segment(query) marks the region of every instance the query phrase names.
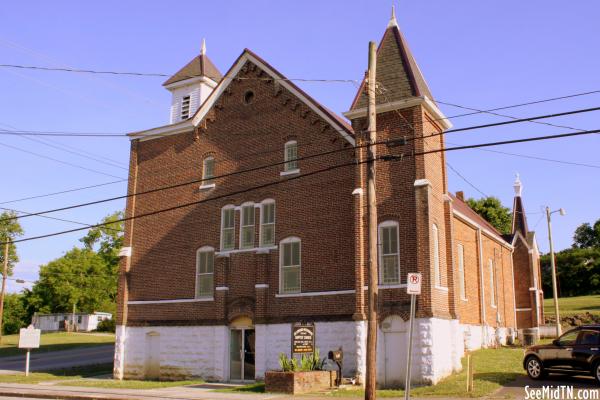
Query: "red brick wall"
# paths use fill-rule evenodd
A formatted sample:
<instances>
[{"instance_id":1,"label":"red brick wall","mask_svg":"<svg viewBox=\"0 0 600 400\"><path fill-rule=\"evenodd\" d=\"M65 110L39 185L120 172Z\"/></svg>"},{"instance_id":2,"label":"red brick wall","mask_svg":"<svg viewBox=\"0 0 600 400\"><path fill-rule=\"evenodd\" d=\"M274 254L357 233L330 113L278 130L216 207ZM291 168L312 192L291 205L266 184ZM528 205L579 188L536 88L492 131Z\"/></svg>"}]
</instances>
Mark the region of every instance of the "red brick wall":
<instances>
[{"instance_id":1,"label":"red brick wall","mask_svg":"<svg viewBox=\"0 0 600 400\"><path fill-rule=\"evenodd\" d=\"M276 200L276 243L288 236L300 237L302 241L302 292L354 289L354 230L353 209L354 167L346 167L325 173L145 218L136 219L130 277L129 300L189 299L194 297L196 249L211 245L218 252L220 244L221 207L230 204L238 206L247 201L258 202L268 198ZM298 142L299 157L347 147L347 141L289 93L277 91L273 82L257 80L234 81L219 100L205 129L199 131L197 136L192 132L140 142L136 154L138 162L138 192L175 183L201 179L203 158L208 155L215 156L215 175L221 175L254 167L283 161L284 143L292 138ZM231 304L233 299L245 299L243 307L259 314L266 320L295 318L301 309L303 315L317 318L350 317L355 309L353 295L289 298L274 298L279 289L279 259L277 250L267 255L250 253L233 254L228 258L215 258L215 286L229 286L229 292L215 292L215 302L202 302L153 305L132 305L129 310L130 324L170 320L179 323L208 323L225 320L235 307ZM137 197L136 215L181 204L204 200L271 182L286 180L279 175L283 165L244 174L217 179L215 189L199 191L199 183ZM302 173L353 161L353 151L342 151L328 156L299 161L299 166ZM242 100L247 89L255 93L253 104L245 104ZM236 210L236 250L239 246L240 212ZM257 77L261 71L250 68L245 74ZM269 289L255 289L254 284L269 284Z\"/></svg>"}]
</instances>

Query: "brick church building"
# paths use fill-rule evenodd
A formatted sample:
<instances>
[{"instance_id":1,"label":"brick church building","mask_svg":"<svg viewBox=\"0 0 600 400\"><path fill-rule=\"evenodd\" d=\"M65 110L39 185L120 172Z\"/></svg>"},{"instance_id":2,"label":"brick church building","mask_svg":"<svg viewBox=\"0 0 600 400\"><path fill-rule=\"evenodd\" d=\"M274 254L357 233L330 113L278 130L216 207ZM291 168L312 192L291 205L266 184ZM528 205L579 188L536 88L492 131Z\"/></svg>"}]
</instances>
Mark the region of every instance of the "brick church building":
<instances>
[{"instance_id":1,"label":"brick church building","mask_svg":"<svg viewBox=\"0 0 600 400\"><path fill-rule=\"evenodd\" d=\"M279 353L290 354L292 324L314 323L316 345L322 354L342 348L344 352L343 376L365 381L368 246L366 200L366 96L362 85L343 118L328 110L252 51L245 49L224 75L210 60L203 45L201 53L163 84L172 94L170 125L132 133L128 194L145 193L128 198L126 211L128 218L121 255L114 372L116 377L174 379L194 376L216 381L249 381L263 378L266 370L278 368ZM393 16L386 29L377 51L377 141L411 138L398 148L377 144L377 155L405 154L402 161L376 161L379 246L379 287L378 384L384 388L403 384L409 305L405 279L408 272L423 273L423 291L417 302L412 381L432 384L460 368L465 350L497 345L512 340L520 329L537 327L543 322L539 256L534 233L528 230L519 181L515 183L512 235L503 235L466 205L461 192L454 195L448 191L444 151L414 157L409 155L444 147L444 131L451 126L439 108Z\"/></svg>"}]
</instances>

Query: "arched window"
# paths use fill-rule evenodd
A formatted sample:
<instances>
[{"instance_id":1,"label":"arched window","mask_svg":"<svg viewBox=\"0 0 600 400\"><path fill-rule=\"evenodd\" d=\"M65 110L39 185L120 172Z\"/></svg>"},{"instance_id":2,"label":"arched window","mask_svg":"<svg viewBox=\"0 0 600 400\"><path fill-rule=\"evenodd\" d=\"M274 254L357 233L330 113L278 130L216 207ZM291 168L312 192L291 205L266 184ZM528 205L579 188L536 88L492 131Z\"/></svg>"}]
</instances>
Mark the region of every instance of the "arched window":
<instances>
[{"instance_id":1,"label":"arched window","mask_svg":"<svg viewBox=\"0 0 600 400\"><path fill-rule=\"evenodd\" d=\"M207 246L205 246L197 250L196 257L196 289L195 298L201 298L212 297L214 290L214 248Z\"/></svg>"},{"instance_id":2,"label":"arched window","mask_svg":"<svg viewBox=\"0 0 600 400\"><path fill-rule=\"evenodd\" d=\"M440 268L439 245L439 231L437 225L433 223L432 228L433 254L434 272L434 284L437 286L441 286L441 272Z\"/></svg>"},{"instance_id":3,"label":"arched window","mask_svg":"<svg viewBox=\"0 0 600 400\"><path fill-rule=\"evenodd\" d=\"M294 140L285 143L284 152L284 160L285 162L284 167L284 171L288 172L298 170L298 163L297 159L298 157L298 153L297 142Z\"/></svg>"},{"instance_id":4,"label":"arched window","mask_svg":"<svg viewBox=\"0 0 600 400\"><path fill-rule=\"evenodd\" d=\"M260 225L260 246L263 247L273 246L275 243L275 201L271 199L263 200L261 204Z\"/></svg>"},{"instance_id":5,"label":"arched window","mask_svg":"<svg viewBox=\"0 0 600 400\"><path fill-rule=\"evenodd\" d=\"M209 156L204 159L203 161L202 182L201 187L205 187L214 185L214 167L215 161L213 157Z\"/></svg>"},{"instance_id":6,"label":"arched window","mask_svg":"<svg viewBox=\"0 0 600 400\"><path fill-rule=\"evenodd\" d=\"M289 237L281 241L279 246L280 252L280 293L299 293L301 290L301 240L297 237Z\"/></svg>"},{"instance_id":7,"label":"arched window","mask_svg":"<svg viewBox=\"0 0 600 400\"><path fill-rule=\"evenodd\" d=\"M385 221L379 224L379 269L380 281L382 285L393 284L400 284L399 244L398 222L392 221Z\"/></svg>"},{"instance_id":8,"label":"arched window","mask_svg":"<svg viewBox=\"0 0 600 400\"><path fill-rule=\"evenodd\" d=\"M228 205L222 208L221 229L221 250L230 250L234 249L235 245L235 207L232 205Z\"/></svg>"},{"instance_id":9,"label":"arched window","mask_svg":"<svg viewBox=\"0 0 600 400\"><path fill-rule=\"evenodd\" d=\"M242 204L241 208L240 225L240 249L245 249L254 248L255 230L255 210L254 203L250 202Z\"/></svg>"}]
</instances>

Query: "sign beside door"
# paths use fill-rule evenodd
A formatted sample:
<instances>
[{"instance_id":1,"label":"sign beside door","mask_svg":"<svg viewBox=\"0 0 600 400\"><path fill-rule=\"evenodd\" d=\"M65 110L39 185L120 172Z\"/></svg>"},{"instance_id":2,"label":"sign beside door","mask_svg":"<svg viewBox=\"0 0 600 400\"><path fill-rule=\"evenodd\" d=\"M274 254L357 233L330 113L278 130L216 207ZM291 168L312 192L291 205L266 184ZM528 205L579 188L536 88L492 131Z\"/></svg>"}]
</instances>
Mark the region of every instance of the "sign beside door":
<instances>
[{"instance_id":1,"label":"sign beside door","mask_svg":"<svg viewBox=\"0 0 600 400\"><path fill-rule=\"evenodd\" d=\"M292 327L292 354L301 353L314 353L315 335L315 326L312 324L294 324Z\"/></svg>"}]
</instances>

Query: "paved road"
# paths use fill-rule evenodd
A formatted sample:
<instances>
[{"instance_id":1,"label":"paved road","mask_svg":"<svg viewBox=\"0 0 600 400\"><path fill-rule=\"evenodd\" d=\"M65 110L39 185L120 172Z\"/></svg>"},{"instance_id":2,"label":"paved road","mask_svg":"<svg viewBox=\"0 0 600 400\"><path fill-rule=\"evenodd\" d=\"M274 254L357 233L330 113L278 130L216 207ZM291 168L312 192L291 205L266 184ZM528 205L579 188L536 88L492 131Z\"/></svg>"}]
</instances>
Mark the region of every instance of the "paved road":
<instances>
[{"instance_id":1,"label":"paved road","mask_svg":"<svg viewBox=\"0 0 600 400\"><path fill-rule=\"evenodd\" d=\"M69 368L78 366L109 363L113 362L114 345L104 345L76 348L76 349L45 352L38 352L32 350L30 358L30 371L42 371L56 369ZM0 357L0 373L9 373L12 371L24 371L25 365L25 354L17 356L5 357Z\"/></svg>"},{"instance_id":2,"label":"paved road","mask_svg":"<svg viewBox=\"0 0 600 400\"><path fill-rule=\"evenodd\" d=\"M518 400L529 398L536 398L535 391L539 389L541 394L541 387L549 387L554 393L549 395L559 394L555 397L551 397L547 394L543 397L536 397L539 398L564 399L571 399L585 398L600 399L600 389L593 378L584 376L573 377L555 374L551 374L546 380L535 381L526 376L521 376L516 380L506 385L492 396L489 398L514 398ZM566 387L573 387L573 392L572 398L566 390ZM586 390L589 397L583 397L585 393L580 393L578 398L578 390ZM593 391L597 393L589 393Z\"/></svg>"}]
</instances>

